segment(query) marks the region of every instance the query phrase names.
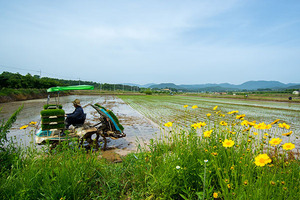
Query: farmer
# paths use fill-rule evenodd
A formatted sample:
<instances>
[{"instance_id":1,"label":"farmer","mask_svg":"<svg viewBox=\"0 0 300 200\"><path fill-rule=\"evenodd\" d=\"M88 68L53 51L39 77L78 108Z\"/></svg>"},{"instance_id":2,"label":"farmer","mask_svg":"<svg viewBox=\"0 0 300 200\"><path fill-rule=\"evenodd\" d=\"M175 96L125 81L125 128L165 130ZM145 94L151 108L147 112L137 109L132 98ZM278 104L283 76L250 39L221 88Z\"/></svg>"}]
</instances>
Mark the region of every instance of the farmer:
<instances>
[{"instance_id":1,"label":"farmer","mask_svg":"<svg viewBox=\"0 0 300 200\"><path fill-rule=\"evenodd\" d=\"M72 102L75 108L74 112L69 114L66 114L66 129L68 129L70 125L76 126L78 125L82 125L84 123L86 116L86 115L83 110L80 103L80 100L76 99Z\"/></svg>"}]
</instances>

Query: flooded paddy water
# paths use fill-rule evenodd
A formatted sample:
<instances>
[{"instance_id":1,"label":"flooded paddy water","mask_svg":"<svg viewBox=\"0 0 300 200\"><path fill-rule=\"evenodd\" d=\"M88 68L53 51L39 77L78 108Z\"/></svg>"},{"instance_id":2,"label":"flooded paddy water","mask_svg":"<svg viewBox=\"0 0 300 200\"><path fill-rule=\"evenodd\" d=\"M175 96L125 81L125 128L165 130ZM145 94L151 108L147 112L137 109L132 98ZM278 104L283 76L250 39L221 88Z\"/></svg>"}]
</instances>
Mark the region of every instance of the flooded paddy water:
<instances>
[{"instance_id":1,"label":"flooded paddy water","mask_svg":"<svg viewBox=\"0 0 300 200\"><path fill-rule=\"evenodd\" d=\"M117 140L108 139L108 143L107 147L120 155L125 155L129 152L135 151L137 147L137 143L144 145L146 142L146 145L156 132L160 132L158 126L125 103L121 99L114 96L81 96L74 95L70 96L59 97L59 101L66 113L70 113L74 111L72 101L77 98L80 99L82 107L87 115L86 119L86 123L95 124L99 121L98 119L99 115L94 108L89 105L97 103L113 111L119 119L120 122L123 126L126 137L117 139ZM2 110L0 113L0 119L6 120L24 103L24 107L18 116L16 121L13 125L8 136L13 139L16 145L28 146L33 142L34 136L32 133L36 131L35 128L29 127L20 131L20 127L34 121L39 123L40 119L40 112L45 104L47 103L47 99L38 99L34 100L20 101L0 104ZM50 99L49 104L55 104L58 99L54 97Z\"/></svg>"}]
</instances>

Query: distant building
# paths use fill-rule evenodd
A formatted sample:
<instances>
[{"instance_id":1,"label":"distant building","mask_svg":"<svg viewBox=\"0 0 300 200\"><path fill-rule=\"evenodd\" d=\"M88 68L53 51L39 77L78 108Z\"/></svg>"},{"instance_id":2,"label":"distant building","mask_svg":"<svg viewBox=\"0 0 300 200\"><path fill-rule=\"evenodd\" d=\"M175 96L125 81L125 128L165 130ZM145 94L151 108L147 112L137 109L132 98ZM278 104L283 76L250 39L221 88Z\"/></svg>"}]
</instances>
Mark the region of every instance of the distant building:
<instances>
[{"instance_id":1,"label":"distant building","mask_svg":"<svg viewBox=\"0 0 300 200\"><path fill-rule=\"evenodd\" d=\"M161 91L171 91L171 90L167 88L165 89L161 89Z\"/></svg>"},{"instance_id":2,"label":"distant building","mask_svg":"<svg viewBox=\"0 0 300 200\"><path fill-rule=\"evenodd\" d=\"M293 91L294 96L295 95L299 95L300 91Z\"/></svg>"}]
</instances>

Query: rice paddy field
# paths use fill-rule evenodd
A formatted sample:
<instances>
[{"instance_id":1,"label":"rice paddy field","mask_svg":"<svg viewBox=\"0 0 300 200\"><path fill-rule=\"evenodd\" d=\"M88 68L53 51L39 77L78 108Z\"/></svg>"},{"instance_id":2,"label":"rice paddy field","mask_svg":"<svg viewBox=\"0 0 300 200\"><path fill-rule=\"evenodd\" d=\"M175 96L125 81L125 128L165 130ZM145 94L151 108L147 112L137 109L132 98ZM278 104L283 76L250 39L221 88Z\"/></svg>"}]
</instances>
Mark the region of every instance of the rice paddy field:
<instances>
[{"instance_id":1,"label":"rice paddy field","mask_svg":"<svg viewBox=\"0 0 300 200\"><path fill-rule=\"evenodd\" d=\"M119 97L126 103L159 126L159 130L148 143L137 144L137 150L130 153L123 157L121 163L110 163L102 159L103 151L89 151L64 143L60 145L54 152L46 151L38 151L33 145L20 152L13 148L6 158L7 167L0 170L0 198L6 199L139 199L153 200L158 199L222 199L226 200L237 199L274 200L281 199L290 200L299 199L300 193L299 126L299 117L300 104L274 102L208 98L180 96L162 96L120 95Z\"/></svg>"},{"instance_id":2,"label":"rice paddy field","mask_svg":"<svg viewBox=\"0 0 300 200\"><path fill-rule=\"evenodd\" d=\"M287 123L291 125L290 130L292 130L294 136L300 136L300 103L283 102L265 101L230 99L209 98L201 97L175 96L118 96L135 109L156 123L161 124L168 121L172 121L185 126L194 122L207 119L206 113L214 113L213 108L218 105L218 111L226 116L229 111L238 110L240 114L245 114L245 119L259 123L263 122L268 124L279 118L281 122ZM197 106L197 109L192 109L193 104ZM184 105L189 105L185 109Z\"/></svg>"}]
</instances>

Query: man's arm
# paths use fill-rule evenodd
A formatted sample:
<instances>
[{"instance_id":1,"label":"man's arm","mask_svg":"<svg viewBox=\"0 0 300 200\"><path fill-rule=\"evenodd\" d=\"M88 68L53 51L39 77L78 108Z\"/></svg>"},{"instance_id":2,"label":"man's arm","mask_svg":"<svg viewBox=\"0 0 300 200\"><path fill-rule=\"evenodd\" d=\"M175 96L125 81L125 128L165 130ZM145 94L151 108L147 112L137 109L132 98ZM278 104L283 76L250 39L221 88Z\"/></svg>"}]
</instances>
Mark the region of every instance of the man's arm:
<instances>
[{"instance_id":1,"label":"man's arm","mask_svg":"<svg viewBox=\"0 0 300 200\"><path fill-rule=\"evenodd\" d=\"M70 114L67 114L67 117L70 118L78 118L81 114L82 113L80 108L76 108L74 112Z\"/></svg>"}]
</instances>

